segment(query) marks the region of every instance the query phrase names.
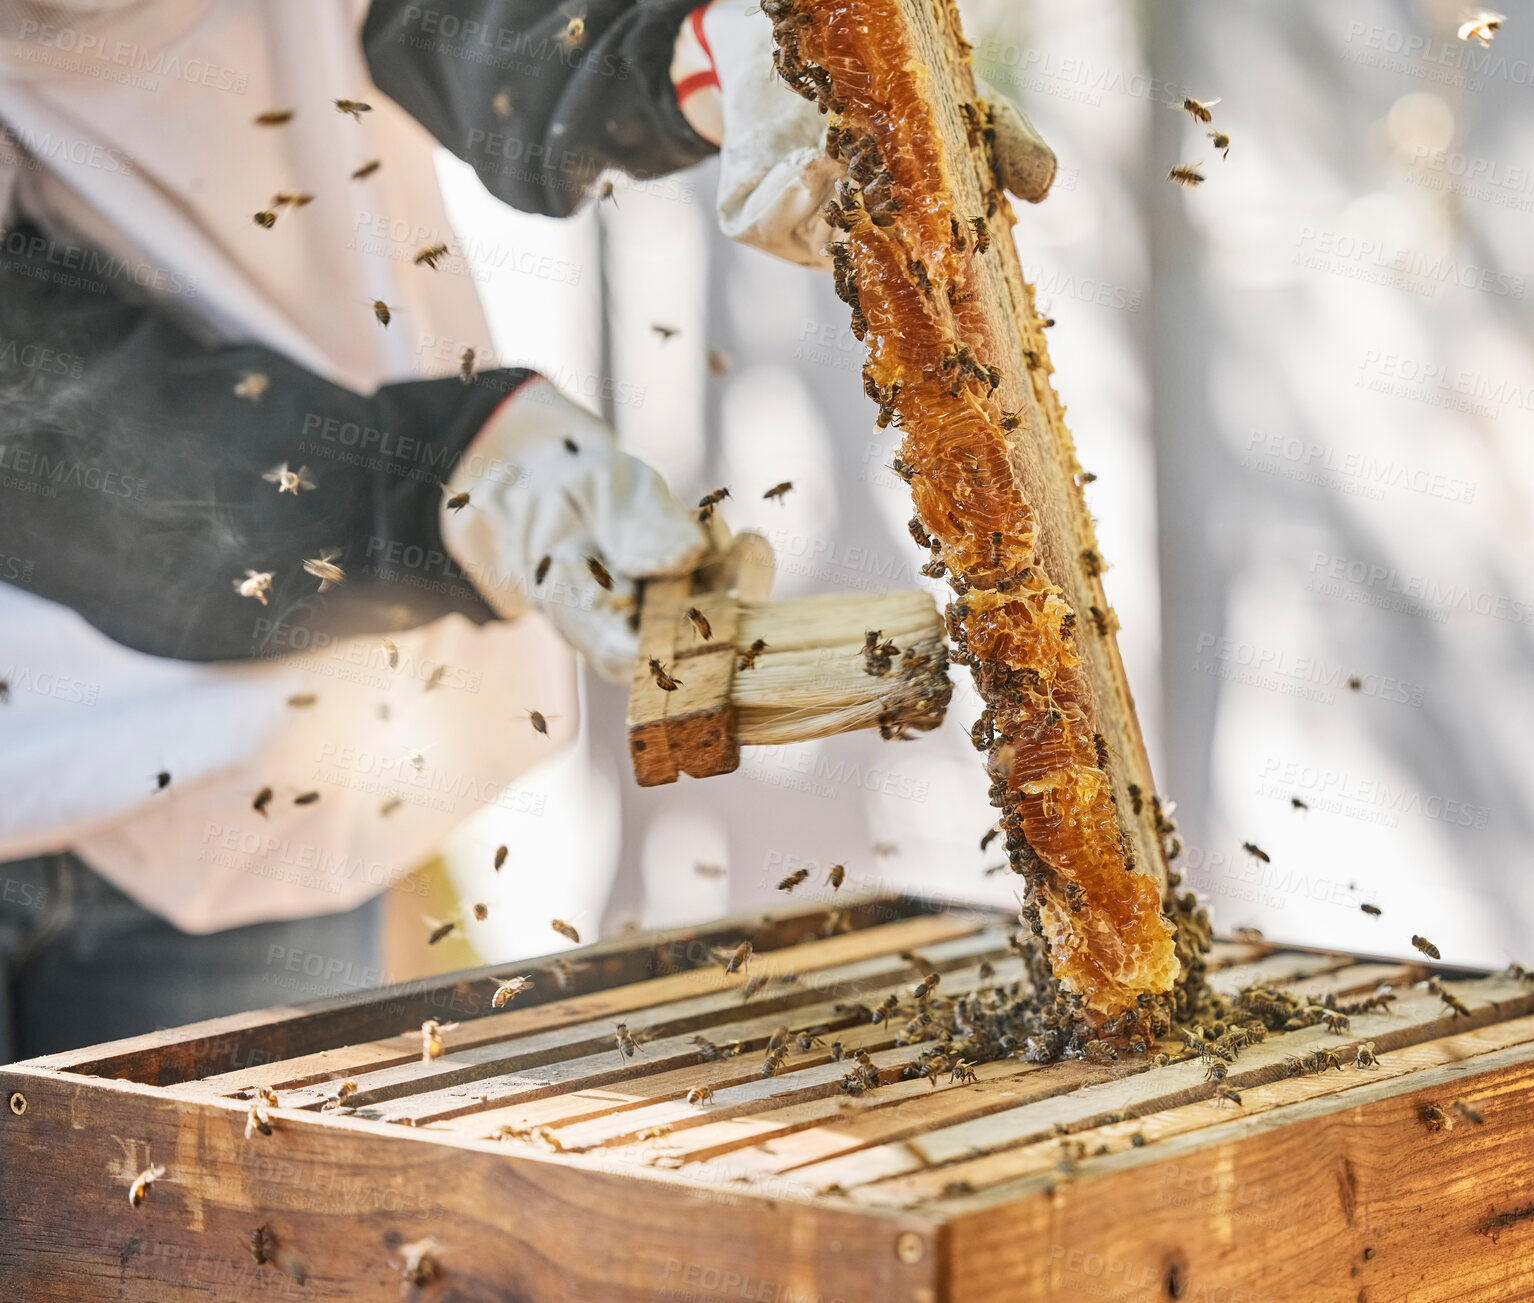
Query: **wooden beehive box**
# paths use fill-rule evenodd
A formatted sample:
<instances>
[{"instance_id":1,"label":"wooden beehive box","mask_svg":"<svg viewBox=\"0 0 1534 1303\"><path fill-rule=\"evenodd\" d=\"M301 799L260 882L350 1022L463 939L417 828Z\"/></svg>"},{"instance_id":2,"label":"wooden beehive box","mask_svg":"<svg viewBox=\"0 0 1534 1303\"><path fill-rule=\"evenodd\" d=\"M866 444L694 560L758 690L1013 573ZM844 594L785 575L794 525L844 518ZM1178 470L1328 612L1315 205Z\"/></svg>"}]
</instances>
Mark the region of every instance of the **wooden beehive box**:
<instances>
[{"instance_id":1,"label":"wooden beehive box","mask_svg":"<svg viewBox=\"0 0 1534 1303\"><path fill-rule=\"evenodd\" d=\"M976 986L982 959L1015 977L1007 915L904 898L862 899L774 914L613 942L493 972L532 974L537 985L503 1012L490 1009L491 970L235 1017L0 1069L0 1275L6 1300L378 1299L921 1303L1103 1298L1138 1300L1508 1300L1534 1296L1534 988L1506 976L1444 975L1471 1013L1461 1017L1412 982L1418 967L1227 942L1216 947L1214 982L1230 991L1256 980L1342 996L1394 981L1400 996L1390 1013L1360 1015L1343 1035L1317 1026L1245 1049L1228 1074L1243 1103L1216 1102L1199 1063L985 1063L972 1084L896 1079L915 1053L857 1011L918 980L902 952L919 951L951 995ZM869 1050L887 1082L856 1100L842 1093L829 1047L795 1048L779 1076L761 1077L764 1043L782 1025ZM752 936L752 976L778 976L749 1001L707 952ZM402 1281L404 1247L431 1239L441 1275L421 1288ZM258 1085L278 1090L271 1135L246 1138L247 1094ZM1287 1077L1284 1059L1332 1048L1349 1066L1320 1076ZM418 1026L426 1018L457 1022L441 1058L422 1062ZM133 1177L152 1161L166 1170L137 1209L126 1198ZM647 1036L641 1057L622 1057L613 1044L615 1021ZM285 1265L256 1263L247 1245L264 1224ZM693 1037L746 1046L740 1055L705 1062ZM341 1079L355 1080L354 1111L321 1110ZM1377 1070L1351 1064L1361 1041L1376 1043ZM1420 1118L1431 1103L1454 1125L1434 1132ZM713 1087L711 1104L684 1102L693 1085Z\"/></svg>"}]
</instances>

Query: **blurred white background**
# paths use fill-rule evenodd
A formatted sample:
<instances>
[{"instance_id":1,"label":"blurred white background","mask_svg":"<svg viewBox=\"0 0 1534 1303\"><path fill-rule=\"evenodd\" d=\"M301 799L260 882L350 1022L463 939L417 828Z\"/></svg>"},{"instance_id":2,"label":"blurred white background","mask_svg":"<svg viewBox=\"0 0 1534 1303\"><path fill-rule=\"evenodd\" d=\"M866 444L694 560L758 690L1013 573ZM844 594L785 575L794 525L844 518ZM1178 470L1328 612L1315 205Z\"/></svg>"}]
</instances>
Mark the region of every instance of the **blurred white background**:
<instances>
[{"instance_id":1,"label":"blurred white background","mask_svg":"<svg viewBox=\"0 0 1534 1303\"><path fill-rule=\"evenodd\" d=\"M1053 328L1055 375L1091 486L1121 641L1162 795L1177 802L1187 884L1209 900L1221 930L1254 925L1274 939L1404 956L1412 932L1427 932L1449 962L1503 964L1534 936L1534 544L1534 371L1530 365L1534 256L1534 13L1515 11L1489 50L1456 40L1459 5L1294 0L1283 5L1185 0L980 0L962 5L979 72L1025 107L1061 158L1051 198L1019 213L1016 244ZM713 165L640 186L617 179L615 200L564 222L519 215L487 197L467 168L446 157L441 166L452 217L476 270L503 363L531 362L613 422L626 448L656 464L685 502L727 483L729 525L765 531L779 552L779 595L923 585L905 525L910 503L858 380L862 355L827 279L726 243L713 227ZM977 846L993 817L967 729L979 709L961 671L948 725L911 743L864 736L748 753L738 774L641 791L628 774L623 691L585 677L580 742L521 782L545 796L536 817L487 812L460 830L447 859L463 892L492 906L472 941L492 961L547 951L551 915L575 921L588 938L632 923L664 927L779 901L773 884L793 868L846 863L850 884L1011 903L1014 880ZM1187 93L1209 101L1232 146L1223 160L1199 123L1171 106ZM1193 191L1168 184L1167 168L1197 161L1209 180ZM512 843L509 869L486 884L487 847ZM797 487L781 506L759 496L783 478ZM696 875L699 860L727 867L723 881ZM707 350L728 354L729 370L711 375ZM1264 847L1269 865L1242 853L1244 840Z\"/></svg>"}]
</instances>

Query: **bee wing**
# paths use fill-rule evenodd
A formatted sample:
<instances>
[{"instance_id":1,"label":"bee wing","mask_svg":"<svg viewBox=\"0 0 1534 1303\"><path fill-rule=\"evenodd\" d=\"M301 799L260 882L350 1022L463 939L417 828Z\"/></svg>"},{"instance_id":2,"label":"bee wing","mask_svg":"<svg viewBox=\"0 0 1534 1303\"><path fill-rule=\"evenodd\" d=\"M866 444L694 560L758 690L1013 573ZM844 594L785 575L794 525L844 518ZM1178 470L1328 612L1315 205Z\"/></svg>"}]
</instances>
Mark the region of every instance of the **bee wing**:
<instances>
[{"instance_id":1,"label":"bee wing","mask_svg":"<svg viewBox=\"0 0 1534 1303\"><path fill-rule=\"evenodd\" d=\"M288 465L285 461L273 467L262 475L263 480L269 482L279 482L288 471Z\"/></svg>"},{"instance_id":2,"label":"bee wing","mask_svg":"<svg viewBox=\"0 0 1534 1303\"><path fill-rule=\"evenodd\" d=\"M297 483L300 488L308 490L312 490L317 488L317 483L310 472L307 466L301 466L297 473Z\"/></svg>"}]
</instances>

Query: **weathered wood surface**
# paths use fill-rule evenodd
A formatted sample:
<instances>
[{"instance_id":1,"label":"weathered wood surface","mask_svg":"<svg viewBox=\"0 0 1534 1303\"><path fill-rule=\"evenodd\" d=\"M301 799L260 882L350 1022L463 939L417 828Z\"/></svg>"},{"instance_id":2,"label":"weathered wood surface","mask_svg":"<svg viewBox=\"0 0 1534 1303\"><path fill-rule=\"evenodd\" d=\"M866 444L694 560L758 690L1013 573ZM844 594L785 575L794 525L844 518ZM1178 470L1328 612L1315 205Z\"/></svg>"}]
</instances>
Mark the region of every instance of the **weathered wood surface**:
<instances>
[{"instance_id":1,"label":"weathered wood surface","mask_svg":"<svg viewBox=\"0 0 1534 1303\"><path fill-rule=\"evenodd\" d=\"M706 949L757 931L750 976L775 978L743 1002L746 973L725 977L717 964L653 977L649 961L668 938L637 937L568 954L587 989L528 992L544 1000L464 1017L441 1058L424 1063L392 991L376 993L388 1016L332 1004L246 1015L217 1035L297 1052L230 1073L215 1059L195 1081L187 1033L0 1069L0 1099L26 1102L0 1111L0 1275L16 1298L153 1301L274 1296L323 1299L737 1300L742 1297L926 1303L1074 1298L1100 1287L1123 1298L1291 1299L1525 1299L1534 1205L1534 986L1505 976L1442 978L1470 1012L1461 1016L1419 985L1425 967L1222 943L1211 956L1214 985L1231 993L1252 982L1348 1001L1391 982L1399 998L1388 1013L1357 1015L1345 1032L1310 1026L1243 1049L1226 1078L1243 1102L1217 1101L1198 1060L979 1064L974 1083L900 1079L917 1052L866 1011L935 969L946 998L1017 977L1005 914L871 899L841 905L855 930L827 936L831 902L692 931ZM443 1278L417 1293L401 1292L402 1246L429 1236L440 1244ZM868 1050L884 1083L857 1099L843 1094L833 1047ZM264 1223L308 1283L248 1255L248 1234ZM783 1029L814 1034L772 1077L760 1073L766 1039ZM278 1089L271 1136L243 1134L253 1087ZM1319 1076L1287 1076L1286 1058L1331 1047L1347 1065ZM151 1160L167 1168L140 1209L129 1207L127 1186ZM655 1036L624 1057L611 1036L616 1020ZM1417 1116L1428 1099L1445 1109L1454 1129L1431 1134ZM321 1110L343 1075L358 1085L349 1110ZM435 990L492 990L482 970L442 981ZM1352 1066L1354 1047L1373 1040L1379 1067ZM89 1074L130 1065L148 1084ZM693 1036L742 1052L706 1059ZM1481 1113L1481 1125L1452 1110L1457 1098ZM685 1101L695 1085L715 1093L702 1105Z\"/></svg>"}]
</instances>

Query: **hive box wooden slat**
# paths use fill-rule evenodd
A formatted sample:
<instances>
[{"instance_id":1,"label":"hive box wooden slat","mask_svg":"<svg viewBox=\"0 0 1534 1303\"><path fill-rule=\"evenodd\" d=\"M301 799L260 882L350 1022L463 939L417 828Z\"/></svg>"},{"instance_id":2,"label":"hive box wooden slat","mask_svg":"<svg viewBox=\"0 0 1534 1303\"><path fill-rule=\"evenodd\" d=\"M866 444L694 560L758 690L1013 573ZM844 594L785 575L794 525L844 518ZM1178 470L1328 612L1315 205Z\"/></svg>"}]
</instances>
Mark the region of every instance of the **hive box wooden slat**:
<instances>
[{"instance_id":1,"label":"hive box wooden slat","mask_svg":"<svg viewBox=\"0 0 1534 1303\"><path fill-rule=\"evenodd\" d=\"M983 1063L971 1084L898 1079L916 1053L863 1011L918 979L905 953L942 972L945 996L975 988L986 960L1007 980L1018 975L1005 914L898 897L819 902L677 933L632 937L541 960L232 1018L0 1069L0 1276L7 1298L34 1300L374 1299L959 1303L1107 1297L1130 1300L1504 1300L1534 1298L1534 988L1504 975L1443 975L1471 1013L1461 1017L1419 987L1420 966L1244 944L1217 945L1212 981L1230 991L1254 980L1348 999L1390 980L1400 996L1390 1012L1358 1016L1345 1034L1307 1027L1247 1048L1228 1072L1242 1104L1216 1100L1199 1063ZM765 1041L781 1026L868 1051L886 1083L859 1099L845 1096L829 1043L794 1050L778 1076L761 1077ZM1283 1060L1325 1046L1348 1060L1361 1041L1375 1041L1380 1066L1290 1078ZM752 938L751 977L775 977L748 1001L708 952ZM442 1275L420 1288L402 1283L403 1247L431 1238ZM250 1090L277 1088L272 1135L244 1136ZM491 1010L492 974L530 973L536 986L503 1011ZM424 1017L455 1021L441 1058L422 1063L418 1027ZM247 1250L251 1231L267 1226L282 1260L259 1265ZM137 1209L125 1195L150 1161L167 1169ZM640 1055L620 1055L611 1036L616 1020L645 1035ZM350 1111L321 1108L343 1077L357 1084ZM1432 1133L1419 1117L1428 1102L1447 1110L1453 1129ZM694 1036L743 1051L705 1061ZM715 1091L706 1105L685 1102L692 1084Z\"/></svg>"}]
</instances>

